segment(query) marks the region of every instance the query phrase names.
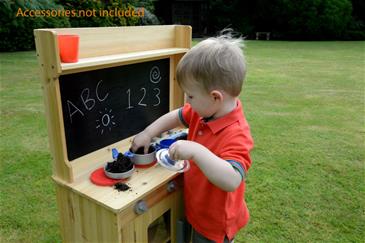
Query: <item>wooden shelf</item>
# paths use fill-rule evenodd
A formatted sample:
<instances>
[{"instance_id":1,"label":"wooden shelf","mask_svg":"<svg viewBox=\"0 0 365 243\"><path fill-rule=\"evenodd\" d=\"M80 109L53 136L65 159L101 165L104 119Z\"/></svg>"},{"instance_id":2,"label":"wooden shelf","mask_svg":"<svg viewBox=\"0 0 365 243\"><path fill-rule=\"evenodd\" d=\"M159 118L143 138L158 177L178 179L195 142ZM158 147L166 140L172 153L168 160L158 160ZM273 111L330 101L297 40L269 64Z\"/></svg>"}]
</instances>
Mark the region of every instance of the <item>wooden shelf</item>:
<instances>
[{"instance_id":1,"label":"wooden shelf","mask_svg":"<svg viewBox=\"0 0 365 243\"><path fill-rule=\"evenodd\" d=\"M61 63L62 74L66 74L73 73L86 70L90 70L91 66L94 69L101 68L110 67L114 66L118 64L148 59L152 59L154 58L186 53L190 49L186 48L167 48L163 49L160 49L144 51L127 53L112 55L94 57L78 59L80 60L76 63Z\"/></svg>"}]
</instances>

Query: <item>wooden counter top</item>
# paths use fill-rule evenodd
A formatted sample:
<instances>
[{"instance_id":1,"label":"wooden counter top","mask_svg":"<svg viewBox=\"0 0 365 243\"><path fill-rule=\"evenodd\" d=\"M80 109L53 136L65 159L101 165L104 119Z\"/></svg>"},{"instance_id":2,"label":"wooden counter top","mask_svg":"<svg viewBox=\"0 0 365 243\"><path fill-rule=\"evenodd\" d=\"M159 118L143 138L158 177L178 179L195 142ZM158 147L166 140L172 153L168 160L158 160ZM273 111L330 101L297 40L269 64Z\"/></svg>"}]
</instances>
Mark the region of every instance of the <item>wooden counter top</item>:
<instances>
[{"instance_id":1,"label":"wooden counter top","mask_svg":"<svg viewBox=\"0 0 365 243\"><path fill-rule=\"evenodd\" d=\"M99 186L92 183L89 178L91 173L87 177L81 178L72 183L67 183L54 176L52 177L56 183L67 187L75 192L88 198L94 201L98 204L108 208L117 213L133 205L138 201L142 199L148 194L153 193L156 189L177 177L180 173L173 172L166 169L157 164L149 168L137 168L133 174L126 183L131 188L126 191L118 191L111 186Z\"/></svg>"}]
</instances>

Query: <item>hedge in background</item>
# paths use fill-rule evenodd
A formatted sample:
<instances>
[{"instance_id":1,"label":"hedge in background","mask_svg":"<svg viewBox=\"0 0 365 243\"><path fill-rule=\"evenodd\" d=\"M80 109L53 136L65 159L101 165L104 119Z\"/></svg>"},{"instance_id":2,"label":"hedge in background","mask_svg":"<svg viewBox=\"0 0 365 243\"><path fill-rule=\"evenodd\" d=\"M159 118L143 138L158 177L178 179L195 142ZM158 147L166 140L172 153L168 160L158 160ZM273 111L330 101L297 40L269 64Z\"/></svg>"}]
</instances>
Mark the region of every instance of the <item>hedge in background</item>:
<instances>
[{"instance_id":1,"label":"hedge in background","mask_svg":"<svg viewBox=\"0 0 365 243\"><path fill-rule=\"evenodd\" d=\"M0 13L1 17L0 22L0 51L8 51L27 50L34 49L34 38L33 29L42 28L70 27L70 23L66 17L24 17L21 15L26 9L39 10L49 9L62 10L62 6L54 3L54 1L48 0L41 0L42 4L36 1L20 1L0 1Z\"/></svg>"},{"instance_id":2,"label":"hedge in background","mask_svg":"<svg viewBox=\"0 0 365 243\"><path fill-rule=\"evenodd\" d=\"M303 40L365 40L365 21L364 16L365 4L363 0L231 0L228 5L226 0L209 0L209 12L208 29L211 33L226 27L231 27L250 38L255 38L255 32L271 32L272 39Z\"/></svg>"},{"instance_id":3,"label":"hedge in background","mask_svg":"<svg viewBox=\"0 0 365 243\"><path fill-rule=\"evenodd\" d=\"M288 15L285 24L283 21L278 28L285 38L305 40L309 40L316 39L320 40L325 39L344 39L346 35L352 19L351 12L352 14L352 3L348 0L318 0L294 1L284 0L280 3L282 7L286 6Z\"/></svg>"},{"instance_id":4,"label":"hedge in background","mask_svg":"<svg viewBox=\"0 0 365 243\"><path fill-rule=\"evenodd\" d=\"M0 51L17 51L34 49L34 41L33 30L39 28L81 27L127 26L155 24L160 24L153 13L154 9L152 0L144 0L140 1L134 0L125 1L115 0L89 0L85 1L73 0L17 0L15 1L0 1L0 12L1 16L0 25L0 33L2 37L0 40ZM143 16L136 17L130 16L100 16L100 10L127 10L129 9L138 11L143 9ZM71 15L71 11L77 13L88 10L96 12L95 16L89 16ZM22 16L26 10L38 11L39 15L36 17L30 17L28 12ZM50 9L55 12L59 11L62 13L48 17ZM64 16L66 11L68 11L68 16Z\"/></svg>"}]
</instances>

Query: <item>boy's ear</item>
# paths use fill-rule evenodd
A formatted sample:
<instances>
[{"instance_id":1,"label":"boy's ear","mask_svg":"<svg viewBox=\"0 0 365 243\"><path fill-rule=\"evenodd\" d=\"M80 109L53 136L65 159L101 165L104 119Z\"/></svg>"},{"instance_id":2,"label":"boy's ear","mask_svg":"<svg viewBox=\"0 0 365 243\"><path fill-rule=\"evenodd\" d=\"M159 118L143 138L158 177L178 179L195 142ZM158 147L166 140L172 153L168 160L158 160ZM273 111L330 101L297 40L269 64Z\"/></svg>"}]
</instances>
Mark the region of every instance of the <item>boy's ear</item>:
<instances>
[{"instance_id":1,"label":"boy's ear","mask_svg":"<svg viewBox=\"0 0 365 243\"><path fill-rule=\"evenodd\" d=\"M223 101L223 96L222 92L217 90L214 90L210 92L210 94L215 101Z\"/></svg>"}]
</instances>

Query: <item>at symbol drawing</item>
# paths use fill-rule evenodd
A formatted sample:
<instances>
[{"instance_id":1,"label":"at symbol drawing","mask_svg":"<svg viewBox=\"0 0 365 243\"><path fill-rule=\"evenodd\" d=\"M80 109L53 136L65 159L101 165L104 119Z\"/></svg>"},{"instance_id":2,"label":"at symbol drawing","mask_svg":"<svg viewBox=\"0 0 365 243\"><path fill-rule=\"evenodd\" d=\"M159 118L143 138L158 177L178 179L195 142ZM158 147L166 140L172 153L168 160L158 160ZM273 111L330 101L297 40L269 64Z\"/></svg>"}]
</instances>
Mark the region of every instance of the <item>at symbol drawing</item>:
<instances>
[{"instance_id":1,"label":"at symbol drawing","mask_svg":"<svg viewBox=\"0 0 365 243\"><path fill-rule=\"evenodd\" d=\"M150 80L152 83L156 83L155 84L160 82L161 81L161 77L159 68L157 66L153 66L150 71Z\"/></svg>"}]
</instances>

